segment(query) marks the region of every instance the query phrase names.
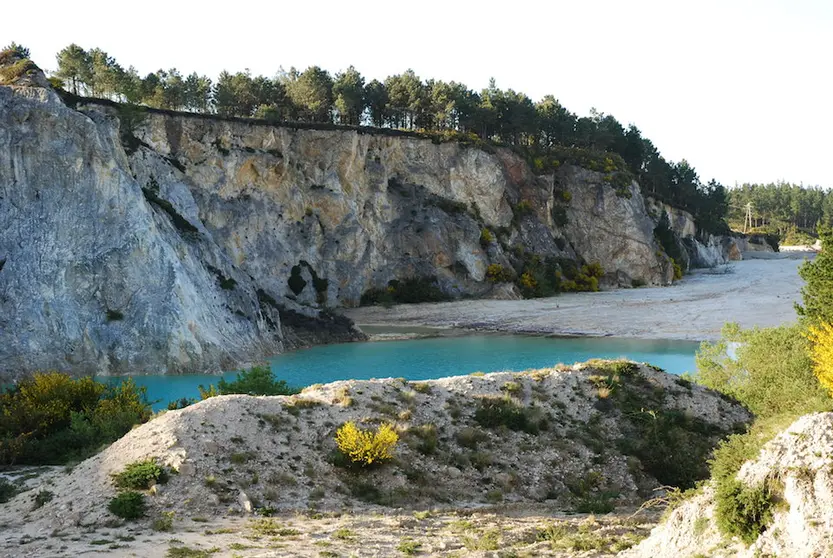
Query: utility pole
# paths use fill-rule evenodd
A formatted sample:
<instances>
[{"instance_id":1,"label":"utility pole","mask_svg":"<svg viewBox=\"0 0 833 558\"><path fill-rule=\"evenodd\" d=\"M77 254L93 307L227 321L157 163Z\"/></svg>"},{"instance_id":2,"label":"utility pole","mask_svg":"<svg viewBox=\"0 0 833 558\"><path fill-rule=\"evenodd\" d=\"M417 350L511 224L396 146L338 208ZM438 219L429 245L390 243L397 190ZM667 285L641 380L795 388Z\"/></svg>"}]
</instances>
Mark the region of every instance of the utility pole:
<instances>
[{"instance_id":1,"label":"utility pole","mask_svg":"<svg viewBox=\"0 0 833 558\"><path fill-rule=\"evenodd\" d=\"M747 233L747 223L749 228L749 229L753 228L752 221L752 206L751 201L745 205L746 212L743 229L743 233Z\"/></svg>"}]
</instances>

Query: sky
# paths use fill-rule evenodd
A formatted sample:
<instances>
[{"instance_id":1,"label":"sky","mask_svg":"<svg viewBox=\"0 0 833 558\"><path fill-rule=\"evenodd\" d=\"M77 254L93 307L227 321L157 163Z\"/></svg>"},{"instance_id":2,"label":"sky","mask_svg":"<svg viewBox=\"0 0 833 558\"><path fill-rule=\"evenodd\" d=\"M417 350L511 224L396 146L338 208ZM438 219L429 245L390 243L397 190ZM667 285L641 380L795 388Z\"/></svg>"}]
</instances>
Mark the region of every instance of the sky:
<instances>
[{"instance_id":1,"label":"sky","mask_svg":"<svg viewBox=\"0 0 833 558\"><path fill-rule=\"evenodd\" d=\"M131 5L96 0L60 1L39 1L36 12L22 1L3 7L4 20L27 23L0 29L0 44L16 41L30 48L33 60L46 70L55 69L55 53L71 43L104 49L124 67L133 65L141 74L174 67L184 73L197 72L215 78L223 69L272 76L281 68L319 66L334 73L353 64L369 81L412 69L423 79L455 80L479 91L494 77L499 88L522 91L536 101L548 93L582 117L592 108L638 127L670 161L688 160L704 182L713 178L730 187L737 183L786 181L833 188L833 113L829 104L833 91L833 0L552 0L497 2L458 0L381 1L205 2L147 0Z\"/></svg>"}]
</instances>

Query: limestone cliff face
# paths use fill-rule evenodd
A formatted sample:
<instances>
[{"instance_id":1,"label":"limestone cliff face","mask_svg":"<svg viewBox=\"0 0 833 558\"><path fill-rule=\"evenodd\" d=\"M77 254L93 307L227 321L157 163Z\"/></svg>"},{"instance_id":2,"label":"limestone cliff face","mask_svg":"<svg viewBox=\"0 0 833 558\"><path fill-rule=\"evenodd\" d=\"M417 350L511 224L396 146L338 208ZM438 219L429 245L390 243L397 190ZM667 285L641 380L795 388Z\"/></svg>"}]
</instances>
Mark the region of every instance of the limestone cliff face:
<instances>
[{"instance_id":1,"label":"limestone cliff face","mask_svg":"<svg viewBox=\"0 0 833 558\"><path fill-rule=\"evenodd\" d=\"M608 283L621 286L631 286L634 281L653 284L670 284L673 277L673 269L667 258L659 252L659 248L653 234L654 223L648 215L637 183L629 185L629 196L620 196L609 186L604 183L598 173L575 167L569 167L561 172L561 179L568 187L571 194L571 203L567 212L568 219L565 231L577 253L582 254L587 261L600 261L608 273Z\"/></svg>"},{"instance_id":2,"label":"limestone cliff face","mask_svg":"<svg viewBox=\"0 0 833 558\"><path fill-rule=\"evenodd\" d=\"M82 114L68 108L49 89L0 87L0 330L0 373L12 377L24 371L54 369L88 373L152 373L214 370L282 349L280 322L275 311L259 304L252 279L235 270L230 260L197 220L189 237L178 231L162 208L147 201L132 174L120 142L116 123L99 113ZM233 292L224 291L208 264L238 282Z\"/></svg>"},{"instance_id":3,"label":"limestone cliff face","mask_svg":"<svg viewBox=\"0 0 833 558\"><path fill-rule=\"evenodd\" d=\"M723 235L712 235L699 229L692 215L688 212L674 207L652 198L647 198L646 203L649 214L656 224L664 214L667 219L670 227L678 238L683 256L688 261L680 262L684 269L697 268L708 268L734 261L743 259L743 253L753 251L773 252L772 247L760 236L746 236L735 233L731 236Z\"/></svg>"},{"instance_id":4,"label":"limestone cliff face","mask_svg":"<svg viewBox=\"0 0 833 558\"><path fill-rule=\"evenodd\" d=\"M133 125L113 106L91 103L68 108L48 87L0 87L0 375L13 376L30 370L54 369L104 374L208 371L232 367L295 346L361 336L326 308L356 305L367 289L384 288L391 279L435 276L441 288L450 295L513 296L514 287L489 283L485 274L490 263L510 268L522 257L532 255L601 263L607 285L668 284L672 275L667 257L659 253L643 200L634 183L630 197L618 197L598 173L568 166L548 176L535 176L521 157L506 149L485 150L405 136L372 134L359 130L315 130L151 111ZM491 243L481 239L484 228L494 233Z\"/></svg>"},{"instance_id":5,"label":"limestone cliff face","mask_svg":"<svg viewBox=\"0 0 833 558\"><path fill-rule=\"evenodd\" d=\"M143 144L130 159L140 183L157 182L165 196L185 214L201 221L235 263L271 293L307 304L356 305L365 290L385 287L389 280L415 276L436 276L445 292L485 296L493 287L483 279L490 262L510 267L512 248L539 255L599 262L615 282L629 285L634 278L649 284L667 284L671 279L658 252L640 194L634 185L631 199L618 198L596 172L568 168L557 177L535 177L521 158L506 149L492 153L451 143L436 144L424 139L364 134L354 131L318 131L154 113L135 132ZM557 180L573 195L565 228L554 225L552 214ZM480 242L483 228L495 232L499 241L485 246ZM304 282L293 288L288 278L299 273Z\"/></svg>"}]
</instances>

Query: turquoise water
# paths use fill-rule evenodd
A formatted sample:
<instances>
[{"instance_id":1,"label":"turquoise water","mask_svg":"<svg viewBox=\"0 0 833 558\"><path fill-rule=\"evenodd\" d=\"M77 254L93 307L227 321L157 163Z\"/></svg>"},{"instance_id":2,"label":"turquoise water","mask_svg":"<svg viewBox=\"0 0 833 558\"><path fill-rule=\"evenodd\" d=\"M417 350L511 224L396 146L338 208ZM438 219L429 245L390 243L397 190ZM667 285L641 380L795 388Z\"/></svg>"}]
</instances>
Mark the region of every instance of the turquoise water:
<instances>
[{"instance_id":1,"label":"turquoise water","mask_svg":"<svg viewBox=\"0 0 833 558\"><path fill-rule=\"evenodd\" d=\"M648 362L676 375L695 370L694 356L699 343L661 340L633 340L613 338L549 338L503 335L476 335L471 336L327 345L287 353L268 359L277 378L286 380L290 385L301 387L338 380L401 377L411 380L422 380L467 374L478 371L489 372L508 370L517 371L533 368L549 367L559 363L571 364L594 358L625 358ZM219 376L205 375L182 376L135 376L138 385L147 387L148 397L157 409L165 408L168 401L185 397L199 398L197 386L216 382ZM228 373L223 376L230 380L236 373Z\"/></svg>"}]
</instances>

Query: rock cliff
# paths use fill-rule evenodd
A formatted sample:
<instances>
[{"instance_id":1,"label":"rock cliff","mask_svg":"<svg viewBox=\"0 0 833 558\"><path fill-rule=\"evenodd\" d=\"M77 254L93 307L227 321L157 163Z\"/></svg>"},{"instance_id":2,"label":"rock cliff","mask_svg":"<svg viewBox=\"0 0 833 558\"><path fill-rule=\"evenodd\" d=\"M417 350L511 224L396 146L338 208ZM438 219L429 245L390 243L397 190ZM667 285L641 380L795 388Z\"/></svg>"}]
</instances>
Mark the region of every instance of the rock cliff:
<instances>
[{"instance_id":1,"label":"rock cliff","mask_svg":"<svg viewBox=\"0 0 833 558\"><path fill-rule=\"evenodd\" d=\"M714 235L699 229L694 218L690 213L655 199L648 197L646 201L647 210L655 225L659 224L661 219L665 219L677 238L684 261L679 262L684 270L695 268L710 268L733 261L742 260L744 252L774 252L772 248L761 235L748 236L738 233L730 235Z\"/></svg>"},{"instance_id":2,"label":"rock cliff","mask_svg":"<svg viewBox=\"0 0 833 558\"><path fill-rule=\"evenodd\" d=\"M435 142L406 134L355 129L320 130L161 111L127 109L105 101L67 105L40 80L0 89L0 376L47 368L99 374L207 371L233 367L297 345L362 336L327 309L358 304L365 291L385 288L393 279L433 278L448 296L513 296L513 285L496 285L485 277L491 263L510 270L522 257L601 264L603 286L668 285L674 272L653 237L651 220L635 182L618 195L598 173L568 165L544 176L534 174L523 159L508 149Z\"/></svg>"}]
</instances>

